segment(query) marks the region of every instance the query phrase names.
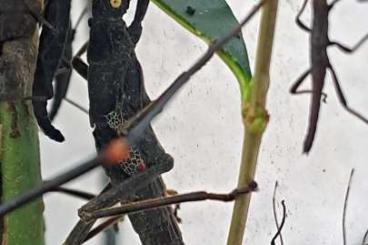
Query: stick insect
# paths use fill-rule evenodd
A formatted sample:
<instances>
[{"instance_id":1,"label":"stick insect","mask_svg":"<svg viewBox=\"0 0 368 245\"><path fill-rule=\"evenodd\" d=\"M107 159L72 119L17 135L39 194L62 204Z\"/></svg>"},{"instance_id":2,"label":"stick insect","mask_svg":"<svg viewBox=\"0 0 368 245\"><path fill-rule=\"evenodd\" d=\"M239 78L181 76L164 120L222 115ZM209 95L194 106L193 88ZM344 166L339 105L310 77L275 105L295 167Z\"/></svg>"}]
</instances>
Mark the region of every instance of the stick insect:
<instances>
[{"instance_id":1,"label":"stick insect","mask_svg":"<svg viewBox=\"0 0 368 245\"><path fill-rule=\"evenodd\" d=\"M92 17L89 21L90 27L90 38L87 55L89 64L88 71L88 87L90 103L90 122L94 129L93 133L98 150L103 150L112 139L122 135L122 127L125 121L150 102L144 88L141 67L135 55L134 49L141 35L142 29L141 23L148 7L149 0L138 0L136 13L133 21L128 28L122 18L129 7L129 1L118 1L96 0L92 4ZM145 132L141 140L131 147L129 159L117 166L105 167L106 172L111 180L112 186L116 186L136 173L144 171L144 179L150 179L150 182L140 180L140 189L135 189L135 195L118 195L113 198L123 201L127 197L135 199L150 198L164 195L165 187L161 178L156 172L150 173L155 165L159 165L167 171L172 168L173 158L165 152L156 138L153 130L149 127ZM139 234L143 244L183 244L182 237L171 208L166 207L158 209L131 214L130 219L134 228ZM69 236L65 244L77 244L85 238L77 227L77 236ZM149 173L155 178L145 176ZM83 230L89 231L88 225ZM94 207L91 201L89 207Z\"/></svg>"},{"instance_id":2,"label":"stick insect","mask_svg":"<svg viewBox=\"0 0 368 245\"><path fill-rule=\"evenodd\" d=\"M142 140L138 140L141 136L143 131L143 138L147 133L146 128L150 129L149 126L150 121L161 111L167 103L174 95L190 78L195 73L202 68L214 54L218 50L241 30L241 27L249 21L261 7L265 1L261 1L258 5L256 5L245 19L229 33L225 36L211 44L207 52L192 66L186 71L181 74L174 82L159 98L148 104L124 124L121 130L122 134L129 143L138 145L142 144ZM83 239L93 224L95 220L88 220L89 213L102 208L108 207L128 197L139 190L146 188L147 184L157 179L160 174L166 172L172 168L172 162L168 156L169 161L163 162L159 162L148 167L145 171L136 173L131 177L123 180L119 179L114 184L114 178L112 178L112 187L104 192L94 199L80 210L80 214L87 217L81 220L67 240L67 244L79 244ZM52 191L56 187L96 167L99 162L112 162L111 157L109 157L109 149L117 142L122 142L122 140L118 140L108 144L111 147L101 148L101 154L97 158L90 160L74 169L63 174L52 180L46 182L40 186L0 206L0 215L3 215L49 191ZM119 177L124 173L119 165L114 167L107 167L107 171L114 168L120 171L110 171ZM174 241L168 236L170 244L182 241ZM156 240L151 240L149 244L158 244ZM102 124L101 126L107 128L108 124ZM124 151L124 146L118 149ZM149 143L155 142L148 139ZM157 239L157 237L152 237L152 239ZM158 239L163 238L159 235ZM99 10L103 12L104 8ZM150 157L156 157L151 155Z\"/></svg>"},{"instance_id":3,"label":"stick insect","mask_svg":"<svg viewBox=\"0 0 368 245\"><path fill-rule=\"evenodd\" d=\"M327 0L312 0L313 18L312 28L307 27L301 20L300 18L307 4L308 0L304 0L301 10L297 13L296 21L297 25L303 30L311 33L311 68L304 72L293 85L289 91L293 94L311 93L312 95L310 109L308 132L304 142L303 152L307 153L311 150L317 129L317 125L321 103L321 99L324 94L322 91L324 86L326 71L330 70L335 87L337 92L338 98L343 107L350 113L366 123L368 123L368 119L364 117L354 109L350 108L348 104L338 80L336 73L328 57L327 48L334 45L344 52L351 53L357 50L368 38L368 34L363 37L358 43L351 48L343 45L335 41L331 41L328 36L329 24L328 18L331 10L339 0L334 0L331 4L327 4ZM312 90L297 90L310 73L312 76Z\"/></svg>"}]
</instances>

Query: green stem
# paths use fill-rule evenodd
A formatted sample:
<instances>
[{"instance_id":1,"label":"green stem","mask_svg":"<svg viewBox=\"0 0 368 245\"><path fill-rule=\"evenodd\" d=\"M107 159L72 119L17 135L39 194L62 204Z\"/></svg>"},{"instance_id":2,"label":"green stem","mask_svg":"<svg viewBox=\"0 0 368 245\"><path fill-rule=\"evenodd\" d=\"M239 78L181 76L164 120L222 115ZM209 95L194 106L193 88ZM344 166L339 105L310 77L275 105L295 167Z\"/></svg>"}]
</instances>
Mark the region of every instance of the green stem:
<instances>
[{"instance_id":1,"label":"green stem","mask_svg":"<svg viewBox=\"0 0 368 245\"><path fill-rule=\"evenodd\" d=\"M38 135L38 130L34 119L31 101L25 101L23 98L32 94L32 87L37 54L38 31L35 24L35 31L33 36L4 42L2 48L2 53L0 57L0 144L0 188L1 202L11 199L41 183L41 176ZM39 199L0 218L0 244L25 244L44 245L44 227L43 212L44 208L42 200Z\"/></svg>"},{"instance_id":2,"label":"green stem","mask_svg":"<svg viewBox=\"0 0 368 245\"><path fill-rule=\"evenodd\" d=\"M269 84L269 70L271 58L273 40L276 18L278 0L268 0L263 7L261 21L259 38L257 50L255 72L252 81L252 89L250 102L244 102L242 114L245 127L244 138L240 171L238 182L238 187L245 186L249 184L254 178L256 170L257 160L263 133L266 127L268 120L268 115L265 107L266 101L266 97ZM235 200L227 245L241 245L243 239L248 213L251 195L245 195Z\"/></svg>"},{"instance_id":3,"label":"green stem","mask_svg":"<svg viewBox=\"0 0 368 245\"><path fill-rule=\"evenodd\" d=\"M32 108L29 103L19 102L0 102L0 109L1 137L1 167L2 201L11 199L37 185L41 182L39 154L38 129L34 122L32 112ZM18 209L4 217L3 221L2 240L2 244L31 244L40 245L44 244L44 226L42 213L44 208L42 200L38 200Z\"/></svg>"}]
</instances>

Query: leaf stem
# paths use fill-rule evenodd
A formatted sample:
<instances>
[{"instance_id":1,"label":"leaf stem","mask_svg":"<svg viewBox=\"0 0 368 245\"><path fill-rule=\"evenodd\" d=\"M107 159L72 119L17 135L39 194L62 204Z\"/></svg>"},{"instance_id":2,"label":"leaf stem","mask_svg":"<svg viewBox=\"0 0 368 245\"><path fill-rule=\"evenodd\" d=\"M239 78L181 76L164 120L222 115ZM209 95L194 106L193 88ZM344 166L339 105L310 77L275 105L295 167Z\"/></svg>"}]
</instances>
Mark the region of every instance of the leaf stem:
<instances>
[{"instance_id":1,"label":"leaf stem","mask_svg":"<svg viewBox=\"0 0 368 245\"><path fill-rule=\"evenodd\" d=\"M259 38L257 50L255 72L252 81L252 88L250 102L243 102L242 109L243 121L245 126L243 146L240 170L238 182L238 186L244 186L253 181L255 175L258 155L260 147L262 136L268 121L268 114L265 107L267 91L269 86L269 72L271 57L274 32L277 12L278 0L269 0L263 5L261 20ZM251 195L246 195L236 199L234 206L230 228L227 243L229 245L241 245L243 239L248 213Z\"/></svg>"}]
</instances>

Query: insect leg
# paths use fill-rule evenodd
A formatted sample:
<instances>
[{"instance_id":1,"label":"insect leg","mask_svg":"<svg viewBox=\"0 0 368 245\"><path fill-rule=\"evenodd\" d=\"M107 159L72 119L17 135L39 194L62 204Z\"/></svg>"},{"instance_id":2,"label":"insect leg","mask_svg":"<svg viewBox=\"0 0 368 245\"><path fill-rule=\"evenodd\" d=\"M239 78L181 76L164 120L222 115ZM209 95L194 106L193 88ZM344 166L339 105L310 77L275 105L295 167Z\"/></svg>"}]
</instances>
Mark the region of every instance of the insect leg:
<instances>
[{"instance_id":1,"label":"insect leg","mask_svg":"<svg viewBox=\"0 0 368 245\"><path fill-rule=\"evenodd\" d=\"M88 11L89 4L86 4L82 12L78 18L73 29L71 22L69 25L70 27L67 34L67 39L63 56L62 61L62 68L59 68L55 75L55 92L50 111L49 116L51 121L53 120L58 112L63 100L66 96L69 87L72 71L72 67L71 62L73 58L73 54L72 45L75 38L75 34L79 25L84 17Z\"/></svg>"},{"instance_id":2,"label":"insect leg","mask_svg":"<svg viewBox=\"0 0 368 245\"><path fill-rule=\"evenodd\" d=\"M88 66L80 57L87 49L89 44L88 40L87 42L85 42L78 52L77 52L72 61L73 68L77 71L78 74L82 76L85 80L87 80L88 74Z\"/></svg>"},{"instance_id":3,"label":"insect leg","mask_svg":"<svg viewBox=\"0 0 368 245\"><path fill-rule=\"evenodd\" d=\"M56 33L58 32L56 28L54 27L52 23L51 23L40 14L38 10L34 9L33 4L29 3L28 0L24 0L24 3L25 5L28 9L30 13L33 17L34 18L42 25L46 27L52 31L52 32Z\"/></svg>"},{"instance_id":4,"label":"insect leg","mask_svg":"<svg viewBox=\"0 0 368 245\"><path fill-rule=\"evenodd\" d=\"M358 118L364 122L368 124L368 119L366 118L358 112L353 109L349 107L346 99L341 87L339 83L338 78L333 67L330 64L329 68L331 72L332 76L336 91L337 91L338 98L343 107L350 113Z\"/></svg>"},{"instance_id":5,"label":"insect leg","mask_svg":"<svg viewBox=\"0 0 368 245\"><path fill-rule=\"evenodd\" d=\"M77 224L75 225L73 229L69 234L63 245L78 245L83 243L88 235L93 226L96 221L97 220L91 220L87 222L83 221L84 220L79 220Z\"/></svg>"},{"instance_id":6,"label":"insect leg","mask_svg":"<svg viewBox=\"0 0 368 245\"><path fill-rule=\"evenodd\" d=\"M366 34L363 38L358 41L353 47L348 47L338 42L334 41L330 42L329 45L332 46L336 46L341 50L346 53L352 53L354 52L361 47L364 43L364 42L368 40L368 34Z\"/></svg>"},{"instance_id":7,"label":"insect leg","mask_svg":"<svg viewBox=\"0 0 368 245\"><path fill-rule=\"evenodd\" d=\"M310 94L314 92L311 90L298 90L298 89L307 76L311 73L311 69L309 69L303 73L294 83L290 89L290 93L295 95L298 94ZM326 103L327 98L327 94L323 92L321 97L323 102Z\"/></svg>"},{"instance_id":8,"label":"insect leg","mask_svg":"<svg viewBox=\"0 0 368 245\"><path fill-rule=\"evenodd\" d=\"M72 58L72 35L73 29L69 28L67 36L67 40L62 60L61 59L62 66L55 74L55 87L54 96L51 107L49 115L51 121L54 121L53 120L57 114L61 105L63 99L66 95L70 82L72 71L72 67L70 63L70 61Z\"/></svg>"},{"instance_id":9,"label":"insect leg","mask_svg":"<svg viewBox=\"0 0 368 245\"><path fill-rule=\"evenodd\" d=\"M298 13L296 17L296 20L295 20L298 26L303 30L309 32L312 30L304 24L301 20L301 16L305 9L306 5L308 1L309 0L304 0L302 7Z\"/></svg>"},{"instance_id":10,"label":"insect leg","mask_svg":"<svg viewBox=\"0 0 368 245\"><path fill-rule=\"evenodd\" d=\"M72 231L69 234L66 240L63 244L66 245L76 245L81 244L84 242L96 220L89 220L88 222L81 220L74 226L74 227ZM109 183L102 191L101 193L96 196L92 199L99 199L102 194L107 192L111 189L111 185Z\"/></svg>"},{"instance_id":11,"label":"insect leg","mask_svg":"<svg viewBox=\"0 0 368 245\"><path fill-rule=\"evenodd\" d=\"M135 175L131 177L120 183L118 183L110 189L100 194L85 205L79 210L79 214L81 219L73 229L69 236L64 244L69 245L81 244L85 239L96 220L89 218L89 213L93 212L93 211L112 206L118 202L123 200L127 198L140 189L144 187L149 183L155 179L161 174L170 170L173 166L172 161L166 161L153 166L147 169L143 172Z\"/></svg>"},{"instance_id":12,"label":"insect leg","mask_svg":"<svg viewBox=\"0 0 368 245\"><path fill-rule=\"evenodd\" d=\"M130 196L138 190L144 187L155 179L161 174L167 172L172 169L173 165L172 159L168 159L167 161L163 161L146 169L144 172L137 174L127 179L120 183L116 183L111 189L103 193L97 198L93 199L79 210L79 213L82 219L87 218L88 220L88 213L103 208L112 206L123 199L125 199Z\"/></svg>"},{"instance_id":13,"label":"insect leg","mask_svg":"<svg viewBox=\"0 0 368 245\"><path fill-rule=\"evenodd\" d=\"M128 31L130 35L133 42L134 43L136 44L139 40L142 32L142 27L141 23L146 13L149 2L149 0L138 0L137 3L137 10L136 10L134 18L131 25L128 27Z\"/></svg>"},{"instance_id":14,"label":"insect leg","mask_svg":"<svg viewBox=\"0 0 368 245\"><path fill-rule=\"evenodd\" d=\"M290 89L290 93L293 94L299 94L306 93L305 91L297 91L300 86L307 76L311 73L311 69L309 69L306 71L295 81ZM311 92L309 91L306 92L309 93Z\"/></svg>"}]
</instances>

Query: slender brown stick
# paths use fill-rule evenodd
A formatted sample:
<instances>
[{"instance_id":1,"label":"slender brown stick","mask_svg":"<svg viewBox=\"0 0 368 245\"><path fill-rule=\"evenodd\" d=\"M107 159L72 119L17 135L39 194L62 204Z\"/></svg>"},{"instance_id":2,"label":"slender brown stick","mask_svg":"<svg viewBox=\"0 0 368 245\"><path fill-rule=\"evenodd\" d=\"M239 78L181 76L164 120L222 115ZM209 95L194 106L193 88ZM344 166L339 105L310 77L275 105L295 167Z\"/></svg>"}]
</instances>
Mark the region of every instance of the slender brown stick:
<instances>
[{"instance_id":1,"label":"slender brown stick","mask_svg":"<svg viewBox=\"0 0 368 245\"><path fill-rule=\"evenodd\" d=\"M346 191L345 197L343 210L342 225L343 240L343 244L345 245L347 244L346 231L346 217L348 202L350 191L352 180L354 173L355 169L353 168L350 173L350 175L347 188Z\"/></svg>"},{"instance_id":2,"label":"slender brown stick","mask_svg":"<svg viewBox=\"0 0 368 245\"><path fill-rule=\"evenodd\" d=\"M285 202L283 199L281 202L283 210L283 214L280 226L277 229L277 231L275 235L274 236L271 241L271 245L275 245L275 241L279 235L280 236L281 236L281 232L283 227L285 223L286 217L286 209Z\"/></svg>"},{"instance_id":3,"label":"slender brown stick","mask_svg":"<svg viewBox=\"0 0 368 245\"><path fill-rule=\"evenodd\" d=\"M128 203L116 208L103 209L92 212L89 217L94 219L116 215L119 215L149 209L156 208L164 206L186 202L200 201L207 200L221 201L225 202L232 201L239 196L255 191L257 188L257 184L253 181L247 186L242 188L238 188L229 193L225 194L212 193L208 193L204 191L194 192L183 194L165 197L154 198L146 200Z\"/></svg>"}]
</instances>

